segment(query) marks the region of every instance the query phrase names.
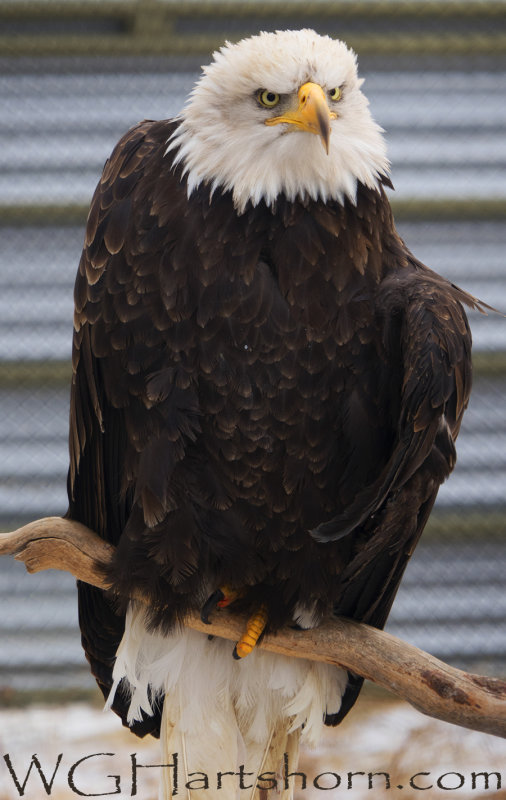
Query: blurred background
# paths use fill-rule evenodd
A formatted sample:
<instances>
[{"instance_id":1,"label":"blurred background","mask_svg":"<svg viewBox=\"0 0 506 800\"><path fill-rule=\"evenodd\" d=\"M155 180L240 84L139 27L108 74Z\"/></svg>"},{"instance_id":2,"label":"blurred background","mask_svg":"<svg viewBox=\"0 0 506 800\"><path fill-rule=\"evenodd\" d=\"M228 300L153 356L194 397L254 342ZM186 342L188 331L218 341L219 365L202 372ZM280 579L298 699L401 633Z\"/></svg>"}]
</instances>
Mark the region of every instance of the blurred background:
<instances>
[{"instance_id":1,"label":"blurred background","mask_svg":"<svg viewBox=\"0 0 506 800\"><path fill-rule=\"evenodd\" d=\"M66 507L67 432L73 288L89 202L104 162L120 135L138 120L176 115L211 52L224 42L263 30L306 27L341 38L355 49L374 116L386 131L395 192L389 192L400 232L418 259L506 314L506 3L502 1L347 0L313 2L174 0L1 0L0 21L0 530L10 530L38 517L64 514ZM492 675L505 673L506 643L506 317L470 313L474 344L474 391L458 443L458 467L442 490L430 523L407 571L386 629L450 663ZM61 572L27 576L22 566L7 558L0 560L0 703L6 706L28 691L30 697L47 697L55 692L86 696L94 688L80 649L73 578Z\"/></svg>"}]
</instances>

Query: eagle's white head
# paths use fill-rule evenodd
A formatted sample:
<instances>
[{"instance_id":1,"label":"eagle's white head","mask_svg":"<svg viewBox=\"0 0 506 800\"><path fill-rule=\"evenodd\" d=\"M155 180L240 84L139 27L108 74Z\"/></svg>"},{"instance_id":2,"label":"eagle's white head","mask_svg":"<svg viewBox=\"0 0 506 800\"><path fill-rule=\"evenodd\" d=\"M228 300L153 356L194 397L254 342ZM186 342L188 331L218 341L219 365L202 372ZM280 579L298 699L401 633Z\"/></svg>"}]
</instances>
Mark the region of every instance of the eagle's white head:
<instances>
[{"instance_id":1,"label":"eagle's white head","mask_svg":"<svg viewBox=\"0 0 506 800\"><path fill-rule=\"evenodd\" d=\"M305 30L260 34L233 44L228 43L214 54L214 60L203 72L179 118L181 124L169 143L168 152L176 150L175 163L183 162L189 193L204 182L213 190L232 190L236 210L241 214L249 201L254 205L263 200L270 206L281 193L288 199L307 198L343 201L345 197L355 202L357 181L374 188L389 168L382 131L371 117L367 100L360 90L363 81L357 77L356 55L343 42Z\"/></svg>"}]
</instances>

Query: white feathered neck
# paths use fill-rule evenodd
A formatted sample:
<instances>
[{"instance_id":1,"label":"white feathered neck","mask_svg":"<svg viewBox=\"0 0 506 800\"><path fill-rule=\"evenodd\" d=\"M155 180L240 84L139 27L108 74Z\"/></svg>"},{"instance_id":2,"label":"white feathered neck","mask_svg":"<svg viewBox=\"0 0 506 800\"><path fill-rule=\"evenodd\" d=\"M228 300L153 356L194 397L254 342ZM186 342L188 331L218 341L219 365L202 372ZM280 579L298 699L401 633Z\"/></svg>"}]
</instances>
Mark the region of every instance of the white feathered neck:
<instances>
[{"instance_id":1,"label":"white feathered neck","mask_svg":"<svg viewBox=\"0 0 506 800\"><path fill-rule=\"evenodd\" d=\"M270 206L281 193L291 200L308 198L343 201L346 197L355 203L357 183L373 188L377 187L382 176L388 174L389 164L381 128L372 120L367 100L359 89L363 81L357 77L356 56L344 43L308 30L261 34L234 44L228 43L217 52L192 92L185 108L178 117L180 125L168 144L167 155L174 154L174 164L183 163L189 194L202 183L207 184L213 193L218 188L232 191L236 210L241 214L250 201L255 207L262 199ZM302 84L309 80L319 84L328 92L334 87L342 87L342 96L335 108L338 118L332 121L329 154L325 152L319 137L286 124L266 126L265 119L274 112L260 106L256 96L259 89L267 89L284 96L296 93Z\"/></svg>"}]
</instances>

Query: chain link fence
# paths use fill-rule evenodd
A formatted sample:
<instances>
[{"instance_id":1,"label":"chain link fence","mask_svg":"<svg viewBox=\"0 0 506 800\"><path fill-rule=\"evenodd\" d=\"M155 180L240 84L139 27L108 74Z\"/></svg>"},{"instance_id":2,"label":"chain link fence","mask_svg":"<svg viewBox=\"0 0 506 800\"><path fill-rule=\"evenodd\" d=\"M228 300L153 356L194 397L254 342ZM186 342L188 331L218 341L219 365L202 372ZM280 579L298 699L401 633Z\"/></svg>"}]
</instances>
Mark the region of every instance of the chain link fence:
<instances>
[{"instance_id":1,"label":"chain link fence","mask_svg":"<svg viewBox=\"0 0 506 800\"><path fill-rule=\"evenodd\" d=\"M224 41L265 29L308 27L343 38L356 49L374 116L386 131L395 190L391 195L400 233L421 261L506 313L506 4L502 2L321 2L305 6L300 3L186 2L38 2L4 2L0 9L0 493L0 529L9 530L38 517L66 512L67 427L72 325L72 289L84 232L86 210L103 164L122 132L142 118L165 118L177 114L209 53ZM459 440L457 470L441 491L431 522L407 571L389 622L390 631L453 663L495 673L503 672L506 653L506 401L506 317L470 314L475 344L475 388ZM0 560L0 691L92 687L80 649L73 581L69 575L51 573L29 576L11 559Z\"/></svg>"}]
</instances>

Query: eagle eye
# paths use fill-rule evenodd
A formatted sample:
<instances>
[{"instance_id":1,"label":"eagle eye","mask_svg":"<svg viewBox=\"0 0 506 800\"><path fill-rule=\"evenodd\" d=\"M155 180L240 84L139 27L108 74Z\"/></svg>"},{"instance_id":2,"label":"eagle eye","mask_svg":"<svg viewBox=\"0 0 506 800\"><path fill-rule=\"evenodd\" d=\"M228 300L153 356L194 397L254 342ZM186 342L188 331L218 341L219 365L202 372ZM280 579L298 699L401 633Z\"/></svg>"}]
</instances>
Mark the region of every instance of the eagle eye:
<instances>
[{"instance_id":1,"label":"eagle eye","mask_svg":"<svg viewBox=\"0 0 506 800\"><path fill-rule=\"evenodd\" d=\"M329 90L329 95L330 99L334 101L338 101L341 99L342 95L342 90L340 87L336 87Z\"/></svg>"},{"instance_id":2,"label":"eagle eye","mask_svg":"<svg viewBox=\"0 0 506 800\"><path fill-rule=\"evenodd\" d=\"M257 94L257 99L264 107L271 108L277 105L280 99L280 95L278 93L264 89L260 89Z\"/></svg>"}]
</instances>

